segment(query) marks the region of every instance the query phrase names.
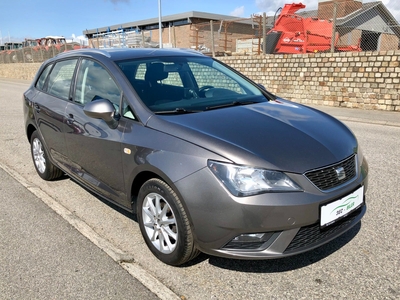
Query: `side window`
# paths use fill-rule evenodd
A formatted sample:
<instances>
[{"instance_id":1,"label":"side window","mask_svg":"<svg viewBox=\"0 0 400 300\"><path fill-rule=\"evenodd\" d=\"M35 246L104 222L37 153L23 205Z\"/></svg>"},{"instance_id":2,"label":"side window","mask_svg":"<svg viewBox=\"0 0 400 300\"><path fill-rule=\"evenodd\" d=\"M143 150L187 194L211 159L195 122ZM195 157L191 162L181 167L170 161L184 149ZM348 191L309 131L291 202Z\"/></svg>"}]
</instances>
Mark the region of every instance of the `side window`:
<instances>
[{"instance_id":1,"label":"side window","mask_svg":"<svg viewBox=\"0 0 400 300\"><path fill-rule=\"evenodd\" d=\"M39 78L36 84L36 88L38 88L40 90L44 90L44 86L46 81L47 76L49 73L53 65L51 64L44 69Z\"/></svg>"},{"instance_id":2,"label":"side window","mask_svg":"<svg viewBox=\"0 0 400 300\"><path fill-rule=\"evenodd\" d=\"M72 59L70 60L61 61L56 63L49 76L47 92L57 97L65 100L69 99L70 88L77 60L78 59Z\"/></svg>"},{"instance_id":3,"label":"side window","mask_svg":"<svg viewBox=\"0 0 400 300\"><path fill-rule=\"evenodd\" d=\"M145 78L146 69L146 65L147 64L143 63L139 65L137 69L135 79L139 79L144 80Z\"/></svg>"},{"instance_id":4,"label":"side window","mask_svg":"<svg viewBox=\"0 0 400 300\"><path fill-rule=\"evenodd\" d=\"M130 119L134 120L136 119L133 112L131 108L127 102L125 98L122 103L122 115L127 118Z\"/></svg>"},{"instance_id":5,"label":"side window","mask_svg":"<svg viewBox=\"0 0 400 300\"><path fill-rule=\"evenodd\" d=\"M113 79L104 67L95 61L83 59L77 75L75 95L74 101L83 105L97 99L107 99L113 103L113 104L119 114L119 108L121 92L119 88Z\"/></svg>"}]
</instances>

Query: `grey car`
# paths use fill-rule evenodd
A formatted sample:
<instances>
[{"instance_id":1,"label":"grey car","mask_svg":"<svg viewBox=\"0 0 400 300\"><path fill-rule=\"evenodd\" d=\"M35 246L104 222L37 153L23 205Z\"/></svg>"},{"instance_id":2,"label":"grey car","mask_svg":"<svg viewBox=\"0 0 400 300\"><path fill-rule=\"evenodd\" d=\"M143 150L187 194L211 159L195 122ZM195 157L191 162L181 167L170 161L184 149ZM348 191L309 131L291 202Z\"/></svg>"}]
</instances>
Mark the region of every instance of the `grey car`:
<instances>
[{"instance_id":1,"label":"grey car","mask_svg":"<svg viewBox=\"0 0 400 300\"><path fill-rule=\"evenodd\" d=\"M340 236L358 223L366 212L365 195L367 188L368 165L352 132L342 123L330 116L317 110L279 98L228 66L212 58L190 50L162 49L114 49L106 50L86 49L63 53L43 63L31 85L23 96L26 135L31 146L32 158L38 175L45 180L53 180L65 174L99 196L137 215L138 223L146 244L157 258L170 265L181 265L196 257L200 252L223 257L245 259L270 259L288 256L311 250Z\"/></svg>"}]
</instances>

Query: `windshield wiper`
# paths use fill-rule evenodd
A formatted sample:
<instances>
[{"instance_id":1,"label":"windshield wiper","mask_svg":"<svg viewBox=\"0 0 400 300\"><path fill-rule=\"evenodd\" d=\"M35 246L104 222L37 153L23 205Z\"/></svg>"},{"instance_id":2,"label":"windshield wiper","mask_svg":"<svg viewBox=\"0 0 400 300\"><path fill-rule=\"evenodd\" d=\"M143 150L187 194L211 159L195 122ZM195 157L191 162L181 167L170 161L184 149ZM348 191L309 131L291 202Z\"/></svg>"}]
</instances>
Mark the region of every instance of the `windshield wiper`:
<instances>
[{"instance_id":1,"label":"windshield wiper","mask_svg":"<svg viewBox=\"0 0 400 300\"><path fill-rule=\"evenodd\" d=\"M260 102L254 101L234 101L232 102L231 102L219 105L214 106L210 106L206 107L206 110L210 110L222 108L236 106L238 106L250 104L258 103Z\"/></svg>"},{"instance_id":2,"label":"windshield wiper","mask_svg":"<svg viewBox=\"0 0 400 300\"><path fill-rule=\"evenodd\" d=\"M197 110L189 110L182 108L175 108L174 110L158 111L153 112L156 114L183 114L194 113L201 112Z\"/></svg>"}]
</instances>

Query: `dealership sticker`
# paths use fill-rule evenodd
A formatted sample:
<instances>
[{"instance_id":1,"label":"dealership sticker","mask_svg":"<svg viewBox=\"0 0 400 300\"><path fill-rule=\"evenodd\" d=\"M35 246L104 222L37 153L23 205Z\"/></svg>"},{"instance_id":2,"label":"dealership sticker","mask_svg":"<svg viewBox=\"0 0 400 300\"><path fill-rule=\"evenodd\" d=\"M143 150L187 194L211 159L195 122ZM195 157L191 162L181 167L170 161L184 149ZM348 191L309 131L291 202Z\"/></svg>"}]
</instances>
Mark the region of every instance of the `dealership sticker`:
<instances>
[{"instance_id":1,"label":"dealership sticker","mask_svg":"<svg viewBox=\"0 0 400 300\"><path fill-rule=\"evenodd\" d=\"M325 226L329 225L333 223L337 220L347 215L358 208L363 202L364 188L363 186L358 189L352 193L340 199L323 206L321 206L321 214L320 225Z\"/></svg>"}]
</instances>

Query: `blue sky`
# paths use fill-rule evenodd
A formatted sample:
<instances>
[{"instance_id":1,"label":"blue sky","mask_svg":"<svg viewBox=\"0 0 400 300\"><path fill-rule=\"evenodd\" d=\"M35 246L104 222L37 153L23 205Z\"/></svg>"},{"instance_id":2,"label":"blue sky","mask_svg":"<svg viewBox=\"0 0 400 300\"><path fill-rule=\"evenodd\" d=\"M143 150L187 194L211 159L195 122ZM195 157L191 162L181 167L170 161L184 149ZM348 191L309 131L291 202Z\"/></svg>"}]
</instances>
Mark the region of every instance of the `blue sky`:
<instances>
[{"instance_id":1,"label":"blue sky","mask_svg":"<svg viewBox=\"0 0 400 300\"><path fill-rule=\"evenodd\" d=\"M21 41L25 38L38 38L49 35L60 35L68 38L82 36L82 32L86 29L92 29L158 17L158 0L27 0L0 0L0 42ZM285 4L299 1L269 0L161 0L161 9L162 15L169 15L193 11L198 11L249 18L253 14L265 12L269 15L273 15L277 9ZM384 0L382 1L395 17L400 21L400 0ZM316 9L319 0L303 0L302 3L306 5L306 9ZM371 2L371 0L364 0L364 2Z\"/></svg>"}]
</instances>

